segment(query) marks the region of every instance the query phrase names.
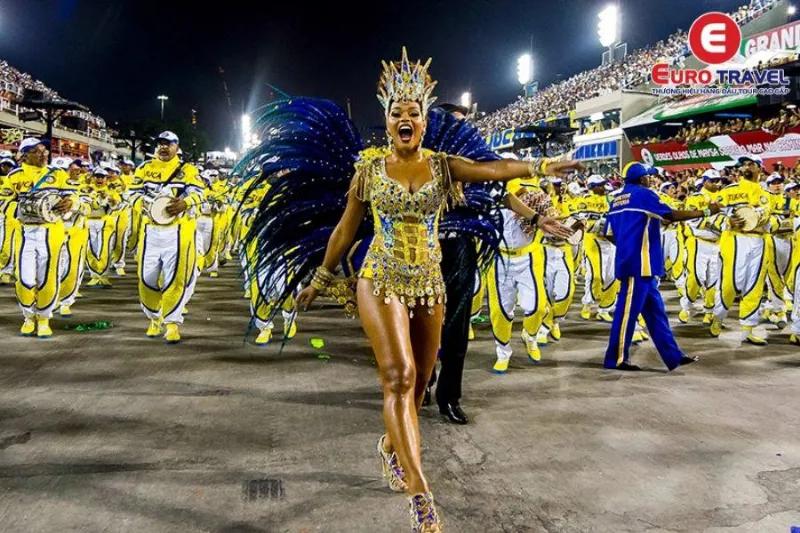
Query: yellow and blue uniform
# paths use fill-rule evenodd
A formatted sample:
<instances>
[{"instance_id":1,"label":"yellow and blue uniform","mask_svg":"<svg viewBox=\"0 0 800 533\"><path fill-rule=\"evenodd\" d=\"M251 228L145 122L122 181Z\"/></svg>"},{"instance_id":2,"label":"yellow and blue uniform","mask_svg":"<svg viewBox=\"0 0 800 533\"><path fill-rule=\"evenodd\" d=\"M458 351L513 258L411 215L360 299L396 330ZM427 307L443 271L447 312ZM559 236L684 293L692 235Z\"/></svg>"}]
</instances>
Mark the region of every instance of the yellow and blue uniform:
<instances>
[{"instance_id":1,"label":"yellow and blue uniform","mask_svg":"<svg viewBox=\"0 0 800 533\"><path fill-rule=\"evenodd\" d=\"M32 222L21 219L20 224L19 239L16 239L16 296L26 321L36 319L45 321L52 317L53 311L57 304L60 286L59 259L66 237L63 220L51 223ZM8 181L16 196L12 203L16 210L18 195L29 193L35 188L36 192L56 194L60 196L72 196L77 191L67 183L68 177L64 170L39 167L23 163L20 167L9 174ZM21 218L18 212L16 218Z\"/></svg>"},{"instance_id":2,"label":"yellow and blue uniform","mask_svg":"<svg viewBox=\"0 0 800 533\"><path fill-rule=\"evenodd\" d=\"M111 285L107 278L108 271L112 264L112 257L114 246L114 240L117 218L116 206L121 202L121 196L115 191L109 188L108 184L91 186L90 199L89 198L90 210L88 217L88 244L87 262L91 279L87 286L94 287L110 287Z\"/></svg>"},{"instance_id":3,"label":"yellow and blue uniform","mask_svg":"<svg viewBox=\"0 0 800 533\"><path fill-rule=\"evenodd\" d=\"M636 183L628 183L613 200L609 211L608 220L616 242L615 275L620 281L620 289L604 363L604 368L615 368L629 361L629 352L638 316L642 315L656 347L666 366L671 370L679 366L683 355L675 340L669 325L668 317L658 288L659 278L664 276L664 262L661 244L661 223L664 217L672 212L672 208L661 201L653 191ZM638 165L640 172L647 172L642 165Z\"/></svg>"},{"instance_id":4,"label":"yellow and blue uniform","mask_svg":"<svg viewBox=\"0 0 800 533\"><path fill-rule=\"evenodd\" d=\"M135 177L143 179L142 187L148 196L163 195L183 199L188 209L168 224L156 224L144 211L140 230L138 270L140 299L143 312L151 321L151 327L148 331L149 337L160 335L161 325L183 324L183 309L188 302L197 272L196 222L188 216L194 206L198 208L203 198L203 184L199 179L197 169L190 164L181 163L178 157L174 157L166 162L156 159L146 162L136 169ZM175 172L175 178L166 183Z\"/></svg>"},{"instance_id":5,"label":"yellow and blue uniform","mask_svg":"<svg viewBox=\"0 0 800 533\"><path fill-rule=\"evenodd\" d=\"M704 297L704 311L707 316L713 312L716 290L719 274L719 244L721 223L725 215L718 214L711 216L691 220L686 225L687 235L685 239L686 263L686 277L685 288L680 301L682 310L688 315L691 311L691 306L703 293ZM686 203L686 208L692 210L705 210L710 204L719 202L719 194L703 188L697 193L688 197Z\"/></svg>"},{"instance_id":6,"label":"yellow and blue uniform","mask_svg":"<svg viewBox=\"0 0 800 533\"><path fill-rule=\"evenodd\" d=\"M732 216L739 207L750 207L755 209L760 218L758 225L754 230L746 232L739 228L735 228L726 222L720 240L720 272L715 299L714 320L712 327L712 336L717 331L721 323L734 303L737 296L741 296L739 316L741 324L749 335L753 327L759 325L760 317L758 312L763 294L768 268L769 254L765 253L766 245L765 234L770 212L770 201L767 193L758 182L742 179L738 183L727 186L720 191L720 202L727 217Z\"/></svg>"},{"instance_id":7,"label":"yellow and blue uniform","mask_svg":"<svg viewBox=\"0 0 800 533\"><path fill-rule=\"evenodd\" d=\"M130 215L130 222L127 243L127 252L133 252L137 247L141 227L142 215L142 204L137 201L143 190L144 181L141 177L137 177L133 174L122 174L120 177L125 187L123 198L129 205Z\"/></svg>"},{"instance_id":8,"label":"yellow and blue uniform","mask_svg":"<svg viewBox=\"0 0 800 533\"><path fill-rule=\"evenodd\" d=\"M545 252L540 240L525 231L514 213L508 209L503 209L503 237L504 245L489 272L488 277L488 287L490 320L495 340L497 361L494 371L499 374L505 372L512 353L511 341L513 321L517 303L524 312L522 337L529 357L532 361L539 361L542 356L538 347L537 336L547 313L548 306L544 272ZM528 192L542 191L536 183L517 179L509 182L506 187L509 194L519 195Z\"/></svg>"},{"instance_id":9,"label":"yellow and blue uniform","mask_svg":"<svg viewBox=\"0 0 800 533\"><path fill-rule=\"evenodd\" d=\"M65 317L71 316L70 308L75 302L84 274L87 263L87 254L89 235L87 217L90 213L91 187L83 185L79 177L74 179L70 177L68 183L78 189L78 203L72 207L71 214L65 218L64 224L68 241L62 249L61 262L61 285L59 293L60 316Z\"/></svg>"},{"instance_id":10,"label":"yellow and blue uniform","mask_svg":"<svg viewBox=\"0 0 800 533\"><path fill-rule=\"evenodd\" d=\"M113 213L114 231L113 247L111 251L111 264L113 268L117 269L117 275L124 275L124 269L126 265L125 255L128 250L128 241L130 236L132 215L130 206L125 200L128 195L127 187L125 182L120 175L109 181L108 188L116 194L119 198L119 203Z\"/></svg>"},{"instance_id":11,"label":"yellow and blue uniform","mask_svg":"<svg viewBox=\"0 0 800 533\"><path fill-rule=\"evenodd\" d=\"M793 219L793 215L791 206L792 200L782 194L770 193L769 197L771 206L770 235L765 235L766 254L769 256L768 261L767 284L769 291L769 300L767 307L773 314L770 319L775 323L782 322L785 326L786 318L787 302L791 302L791 294L787 289L786 281L793 252L793 236L791 231Z\"/></svg>"},{"instance_id":12,"label":"yellow and blue uniform","mask_svg":"<svg viewBox=\"0 0 800 533\"><path fill-rule=\"evenodd\" d=\"M10 283L10 278L14 271L15 237L19 232L19 223L15 216L12 200L15 198L16 194L11 186L9 176L0 176L0 283L6 284Z\"/></svg>"},{"instance_id":13,"label":"yellow and blue uniform","mask_svg":"<svg viewBox=\"0 0 800 533\"><path fill-rule=\"evenodd\" d=\"M604 228L609 207L609 200L607 195L599 195L592 192L587 195L577 199L575 203L575 216L585 222L586 228L584 239L585 291L582 302L584 307L584 315L590 312L592 307L597 305L602 316L613 308L619 285L615 278L614 268L615 260L615 245L606 238Z\"/></svg>"}]
</instances>

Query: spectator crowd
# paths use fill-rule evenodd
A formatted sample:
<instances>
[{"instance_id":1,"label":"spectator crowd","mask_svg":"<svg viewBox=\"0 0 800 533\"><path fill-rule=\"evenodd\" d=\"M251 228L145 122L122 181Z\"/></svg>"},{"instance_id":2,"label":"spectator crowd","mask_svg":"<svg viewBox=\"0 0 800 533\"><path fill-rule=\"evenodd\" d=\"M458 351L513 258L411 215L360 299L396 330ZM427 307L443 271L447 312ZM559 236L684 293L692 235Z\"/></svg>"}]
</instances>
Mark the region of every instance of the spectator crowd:
<instances>
[{"instance_id":1,"label":"spectator crowd","mask_svg":"<svg viewBox=\"0 0 800 533\"><path fill-rule=\"evenodd\" d=\"M570 111L574 110L578 102L621 89L637 87L648 81L653 64L660 62L681 65L684 59L689 53L687 41L687 32L679 30L664 41L657 42L654 46L650 46L634 51L619 62L608 64L577 74L566 80L554 83L526 98L520 97L513 103L499 110L480 118L477 122L478 127L487 134L512 128L529 125L540 120L567 115ZM744 5L731 15L740 25L750 22L774 6L778 0L753 0L750 4Z\"/></svg>"},{"instance_id":2,"label":"spectator crowd","mask_svg":"<svg viewBox=\"0 0 800 533\"><path fill-rule=\"evenodd\" d=\"M631 145L637 145L661 142L678 142L684 144L696 144L715 136L732 134L757 130L763 130L778 136L782 135L789 130L800 126L800 111L796 108L788 109L783 107L776 116L764 119L759 117L735 118L724 121L715 121L697 122L689 124L680 128L675 135L669 137L649 136L645 138L631 138Z\"/></svg>"}]
</instances>

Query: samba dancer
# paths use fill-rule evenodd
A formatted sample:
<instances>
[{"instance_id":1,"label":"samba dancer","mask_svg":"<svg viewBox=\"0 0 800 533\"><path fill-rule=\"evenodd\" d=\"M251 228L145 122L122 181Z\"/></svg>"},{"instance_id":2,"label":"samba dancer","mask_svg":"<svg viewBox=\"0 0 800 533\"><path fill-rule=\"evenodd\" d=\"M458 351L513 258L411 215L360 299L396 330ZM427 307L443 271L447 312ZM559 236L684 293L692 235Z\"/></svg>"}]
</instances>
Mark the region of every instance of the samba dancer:
<instances>
[{"instance_id":1,"label":"samba dancer","mask_svg":"<svg viewBox=\"0 0 800 533\"><path fill-rule=\"evenodd\" d=\"M408 492L413 532L438 532L442 530L430 488L421 468L419 427L417 417L440 343L445 290L440 268L441 252L436 232L440 213L451 202L465 202L462 182L504 181L546 173L557 175L580 166L575 163L497 161L481 163L422 151L421 144L434 85L426 71L430 62L410 64L404 49L401 63L385 65L378 97L384 107L387 131L392 141L391 154L387 157L365 154L357 164L345 211L332 234L321 266L317 269L312 282L297 298L299 309L306 309L317 296L333 287L333 275L370 209L374 222L375 235L359 274L357 297L359 314L378 361L384 393L384 417L388 432L379 441L378 447L390 488Z\"/></svg>"}]
</instances>

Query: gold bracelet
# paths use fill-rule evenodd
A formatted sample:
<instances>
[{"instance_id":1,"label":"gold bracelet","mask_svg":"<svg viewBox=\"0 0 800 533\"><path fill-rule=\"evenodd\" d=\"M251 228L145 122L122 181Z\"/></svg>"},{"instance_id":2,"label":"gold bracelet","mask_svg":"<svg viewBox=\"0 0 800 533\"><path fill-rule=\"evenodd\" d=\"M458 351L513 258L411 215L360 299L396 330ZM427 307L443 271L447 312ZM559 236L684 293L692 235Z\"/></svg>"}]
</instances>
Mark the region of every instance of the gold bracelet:
<instances>
[{"instance_id":1,"label":"gold bracelet","mask_svg":"<svg viewBox=\"0 0 800 533\"><path fill-rule=\"evenodd\" d=\"M529 164L528 168L529 174L531 177L535 177L537 174L537 167L538 159L533 159Z\"/></svg>"},{"instance_id":2,"label":"gold bracelet","mask_svg":"<svg viewBox=\"0 0 800 533\"><path fill-rule=\"evenodd\" d=\"M540 171L542 175L546 176L547 174L547 167L549 163L546 159L543 159L540 167Z\"/></svg>"}]
</instances>

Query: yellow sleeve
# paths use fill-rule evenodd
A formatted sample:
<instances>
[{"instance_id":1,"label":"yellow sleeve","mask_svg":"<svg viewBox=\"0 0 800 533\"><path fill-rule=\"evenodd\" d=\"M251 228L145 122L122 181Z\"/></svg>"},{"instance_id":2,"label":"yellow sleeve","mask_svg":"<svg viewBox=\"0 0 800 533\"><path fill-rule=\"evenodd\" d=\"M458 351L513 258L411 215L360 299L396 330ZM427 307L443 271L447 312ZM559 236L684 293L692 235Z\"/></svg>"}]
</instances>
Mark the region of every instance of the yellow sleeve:
<instances>
[{"instance_id":1,"label":"yellow sleeve","mask_svg":"<svg viewBox=\"0 0 800 533\"><path fill-rule=\"evenodd\" d=\"M506 183L506 189L509 194L517 195L518 192L524 187L521 179L517 178L510 181Z\"/></svg>"}]
</instances>

